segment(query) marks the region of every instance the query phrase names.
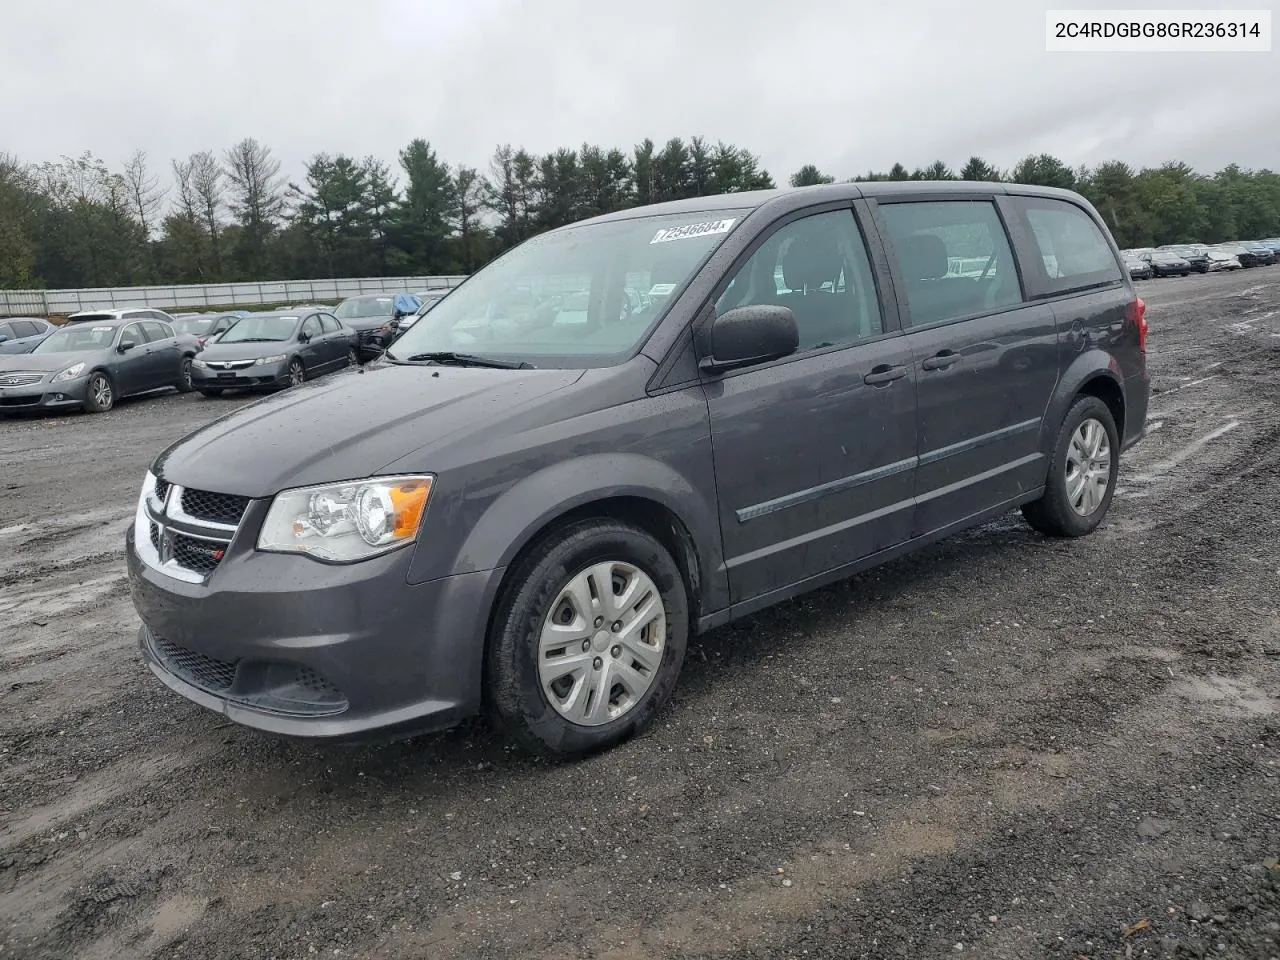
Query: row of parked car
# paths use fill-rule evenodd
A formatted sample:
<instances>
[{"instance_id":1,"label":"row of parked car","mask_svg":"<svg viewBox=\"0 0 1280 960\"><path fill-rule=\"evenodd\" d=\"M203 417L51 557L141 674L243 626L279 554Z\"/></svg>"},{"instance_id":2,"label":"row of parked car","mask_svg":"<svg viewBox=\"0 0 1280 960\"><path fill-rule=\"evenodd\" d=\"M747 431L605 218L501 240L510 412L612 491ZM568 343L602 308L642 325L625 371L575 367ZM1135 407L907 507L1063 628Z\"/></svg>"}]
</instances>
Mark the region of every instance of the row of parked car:
<instances>
[{"instance_id":1,"label":"row of parked car","mask_svg":"<svg viewBox=\"0 0 1280 960\"><path fill-rule=\"evenodd\" d=\"M1265 240L1234 242L1213 245L1197 244L1172 244L1154 248L1135 248L1122 251L1130 276L1135 279L1147 279L1170 276L1188 276L1191 272L1202 273L1234 270L1251 267L1269 265L1280 262L1280 237Z\"/></svg>"},{"instance_id":2,"label":"row of parked car","mask_svg":"<svg viewBox=\"0 0 1280 960\"><path fill-rule=\"evenodd\" d=\"M79 408L94 413L109 411L119 398L168 388L215 397L229 390L263 390L285 388L377 357L396 336L432 308L448 291L431 290L418 293L379 293L348 298L337 305L301 304L273 311L172 314L153 308L87 310L72 315L59 325L39 317L0 317L0 413Z\"/></svg>"}]
</instances>

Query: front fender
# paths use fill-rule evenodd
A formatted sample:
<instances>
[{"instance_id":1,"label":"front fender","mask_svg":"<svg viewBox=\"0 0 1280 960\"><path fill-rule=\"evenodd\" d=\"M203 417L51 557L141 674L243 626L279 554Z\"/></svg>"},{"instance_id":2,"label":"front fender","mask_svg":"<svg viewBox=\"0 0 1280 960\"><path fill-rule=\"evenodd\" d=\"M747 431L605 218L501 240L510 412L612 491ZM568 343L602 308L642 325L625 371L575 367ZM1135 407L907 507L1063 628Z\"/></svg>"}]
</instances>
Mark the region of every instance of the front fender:
<instances>
[{"instance_id":1,"label":"front fender","mask_svg":"<svg viewBox=\"0 0 1280 960\"><path fill-rule=\"evenodd\" d=\"M723 563L718 520L714 503L707 503L690 480L663 462L638 453L594 453L550 465L518 481L495 499L475 522L453 559L450 576L508 566L518 554L541 531L558 518L578 508L614 497L638 498L660 504L681 520L691 537L698 564L698 595L702 611L712 611L728 605L727 578ZM418 571L416 562L410 572L411 581Z\"/></svg>"}]
</instances>

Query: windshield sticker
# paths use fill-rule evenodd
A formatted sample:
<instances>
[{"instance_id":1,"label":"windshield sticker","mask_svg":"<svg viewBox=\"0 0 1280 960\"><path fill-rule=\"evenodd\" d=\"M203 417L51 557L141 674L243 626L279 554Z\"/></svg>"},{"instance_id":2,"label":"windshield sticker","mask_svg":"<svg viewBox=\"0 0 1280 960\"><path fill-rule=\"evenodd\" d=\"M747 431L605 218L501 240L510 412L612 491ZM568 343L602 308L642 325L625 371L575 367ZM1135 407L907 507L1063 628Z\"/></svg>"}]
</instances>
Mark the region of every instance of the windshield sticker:
<instances>
[{"instance_id":1,"label":"windshield sticker","mask_svg":"<svg viewBox=\"0 0 1280 960\"><path fill-rule=\"evenodd\" d=\"M654 297L671 295L677 285L673 283L659 283L653 285L649 291L649 295Z\"/></svg>"},{"instance_id":2,"label":"windshield sticker","mask_svg":"<svg viewBox=\"0 0 1280 960\"><path fill-rule=\"evenodd\" d=\"M110 332L113 328L109 326L96 326L91 329L95 332Z\"/></svg>"},{"instance_id":3,"label":"windshield sticker","mask_svg":"<svg viewBox=\"0 0 1280 960\"><path fill-rule=\"evenodd\" d=\"M685 225L659 230L650 242L652 244L725 233L729 232L737 218L728 218L719 220Z\"/></svg>"}]
</instances>

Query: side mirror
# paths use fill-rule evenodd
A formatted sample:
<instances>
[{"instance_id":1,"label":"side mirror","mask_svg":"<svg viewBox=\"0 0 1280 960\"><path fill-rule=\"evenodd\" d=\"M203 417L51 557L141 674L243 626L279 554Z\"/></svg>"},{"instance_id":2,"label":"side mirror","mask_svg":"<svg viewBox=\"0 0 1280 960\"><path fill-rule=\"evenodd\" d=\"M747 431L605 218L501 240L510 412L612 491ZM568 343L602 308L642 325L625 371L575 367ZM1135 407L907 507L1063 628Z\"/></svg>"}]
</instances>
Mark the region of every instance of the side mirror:
<instances>
[{"instance_id":1,"label":"side mirror","mask_svg":"<svg viewBox=\"0 0 1280 960\"><path fill-rule=\"evenodd\" d=\"M794 314L790 308L771 305L749 305L732 309L714 319L705 338L700 368L708 372L718 372L776 359L793 353L798 347L799 338Z\"/></svg>"},{"instance_id":2,"label":"side mirror","mask_svg":"<svg viewBox=\"0 0 1280 960\"><path fill-rule=\"evenodd\" d=\"M0 344L6 342L10 339L8 334L0 333Z\"/></svg>"},{"instance_id":3,"label":"side mirror","mask_svg":"<svg viewBox=\"0 0 1280 960\"><path fill-rule=\"evenodd\" d=\"M123 354L124 353L134 349L137 345L136 342L130 340L126 340L121 342L118 348L118 352Z\"/></svg>"},{"instance_id":4,"label":"side mirror","mask_svg":"<svg viewBox=\"0 0 1280 960\"><path fill-rule=\"evenodd\" d=\"M300 332L297 338L299 343L305 344L310 342L311 338L310 334L304 332Z\"/></svg>"}]
</instances>

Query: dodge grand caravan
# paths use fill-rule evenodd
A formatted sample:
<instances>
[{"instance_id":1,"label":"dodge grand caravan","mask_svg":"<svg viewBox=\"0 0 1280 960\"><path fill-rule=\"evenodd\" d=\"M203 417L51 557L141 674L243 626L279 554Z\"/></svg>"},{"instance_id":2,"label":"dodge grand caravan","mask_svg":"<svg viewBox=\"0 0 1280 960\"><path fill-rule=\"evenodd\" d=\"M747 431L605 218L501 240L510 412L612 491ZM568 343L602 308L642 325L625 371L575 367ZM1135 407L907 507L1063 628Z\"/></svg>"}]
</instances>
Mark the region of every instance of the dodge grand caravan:
<instances>
[{"instance_id":1,"label":"dodge grand caravan","mask_svg":"<svg viewBox=\"0 0 1280 960\"><path fill-rule=\"evenodd\" d=\"M145 478L126 549L143 657L170 688L243 724L278 734L327 738L410 733L449 725L483 709L524 745L553 754L580 754L615 744L647 726L673 691L689 637L1019 508L1034 528L1057 538L1088 535L1109 511L1121 453L1143 434L1149 395L1145 311L1106 227L1086 200L1072 192L1006 184L881 182L725 195L621 211L546 233L519 245L465 281L373 363L256 403L211 423L159 454ZM526 311L490 310L516 290L533 293ZM570 296L584 304L568 323L558 305Z\"/></svg>"}]
</instances>

